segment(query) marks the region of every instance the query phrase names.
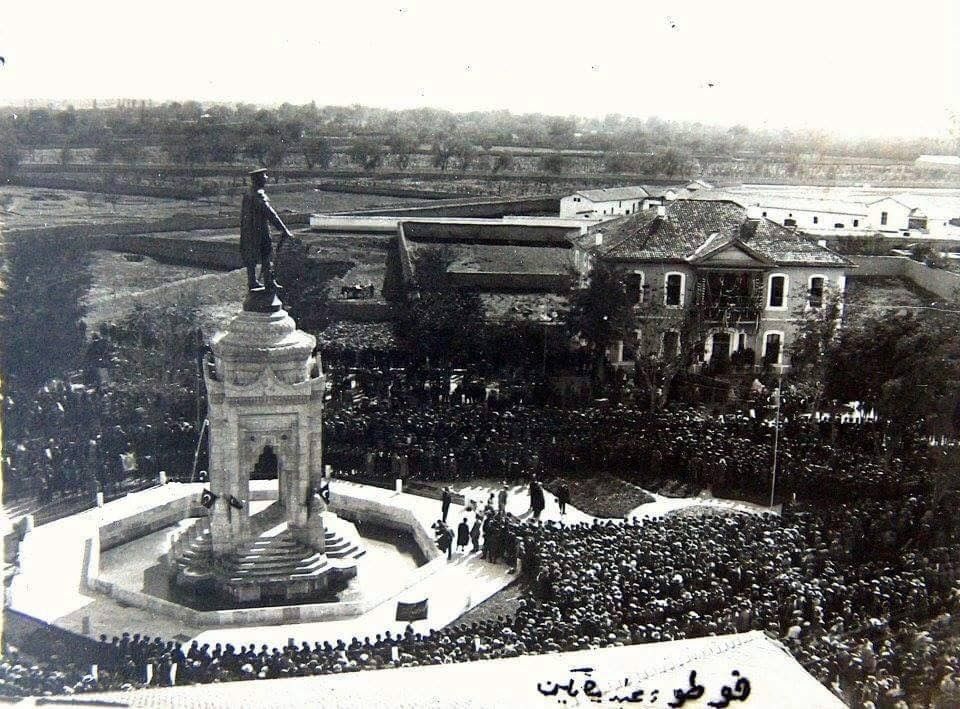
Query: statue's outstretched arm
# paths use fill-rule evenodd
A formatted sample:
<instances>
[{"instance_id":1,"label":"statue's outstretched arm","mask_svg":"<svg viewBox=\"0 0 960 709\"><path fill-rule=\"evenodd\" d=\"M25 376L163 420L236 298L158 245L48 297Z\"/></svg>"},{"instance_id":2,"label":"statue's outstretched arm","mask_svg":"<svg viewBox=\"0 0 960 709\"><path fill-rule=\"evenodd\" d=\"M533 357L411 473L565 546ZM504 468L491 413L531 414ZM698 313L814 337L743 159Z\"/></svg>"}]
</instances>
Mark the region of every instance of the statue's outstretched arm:
<instances>
[{"instance_id":1,"label":"statue's outstretched arm","mask_svg":"<svg viewBox=\"0 0 960 709\"><path fill-rule=\"evenodd\" d=\"M268 220L279 230L287 236L291 236L290 232L279 216L273 208L268 199L264 195L263 200L263 207Z\"/></svg>"}]
</instances>

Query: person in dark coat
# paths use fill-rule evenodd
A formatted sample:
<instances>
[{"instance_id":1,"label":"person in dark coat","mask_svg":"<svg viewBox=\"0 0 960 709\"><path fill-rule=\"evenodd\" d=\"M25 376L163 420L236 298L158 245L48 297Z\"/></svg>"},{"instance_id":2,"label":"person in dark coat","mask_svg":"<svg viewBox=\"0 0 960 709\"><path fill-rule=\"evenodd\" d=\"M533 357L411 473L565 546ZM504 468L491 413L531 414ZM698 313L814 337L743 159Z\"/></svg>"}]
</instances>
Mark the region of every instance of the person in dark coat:
<instances>
[{"instance_id":1,"label":"person in dark coat","mask_svg":"<svg viewBox=\"0 0 960 709\"><path fill-rule=\"evenodd\" d=\"M467 521L467 518L463 518L462 522L458 525L457 538L457 546L459 552L466 547L470 538L470 528Z\"/></svg>"},{"instance_id":2,"label":"person in dark coat","mask_svg":"<svg viewBox=\"0 0 960 709\"><path fill-rule=\"evenodd\" d=\"M564 515L566 506L570 499L570 494L569 487L563 482L558 488L557 497L558 504L561 515Z\"/></svg>"},{"instance_id":3,"label":"person in dark coat","mask_svg":"<svg viewBox=\"0 0 960 709\"><path fill-rule=\"evenodd\" d=\"M470 537L472 544L472 552L475 553L480 551L480 544L479 542L481 534L482 525L479 516L475 520L470 530Z\"/></svg>"},{"instance_id":4,"label":"person in dark coat","mask_svg":"<svg viewBox=\"0 0 960 709\"><path fill-rule=\"evenodd\" d=\"M530 487L531 508L536 519L539 519L545 507L545 499L543 489L539 482L535 479L532 479Z\"/></svg>"},{"instance_id":5,"label":"person in dark coat","mask_svg":"<svg viewBox=\"0 0 960 709\"><path fill-rule=\"evenodd\" d=\"M447 553L448 560L452 559L454 535L451 529L445 525L443 525L442 530L443 547Z\"/></svg>"},{"instance_id":6,"label":"person in dark coat","mask_svg":"<svg viewBox=\"0 0 960 709\"><path fill-rule=\"evenodd\" d=\"M446 523L449 510L452 500L452 494L449 486L443 488L441 501L442 503L442 521Z\"/></svg>"},{"instance_id":7,"label":"person in dark coat","mask_svg":"<svg viewBox=\"0 0 960 709\"><path fill-rule=\"evenodd\" d=\"M269 228L271 224L283 233L283 239L292 236L290 232L271 205L265 191L267 180L267 170L262 168L250 172L251 188L243 195L240 230L240 246L241 258L247 272L248 290L264 287L274 291L278 286L274 279L272 256L272 242ZM261 269L259 282L256 278L256 266L259 262Z\"/></svg>"}]
</instances>

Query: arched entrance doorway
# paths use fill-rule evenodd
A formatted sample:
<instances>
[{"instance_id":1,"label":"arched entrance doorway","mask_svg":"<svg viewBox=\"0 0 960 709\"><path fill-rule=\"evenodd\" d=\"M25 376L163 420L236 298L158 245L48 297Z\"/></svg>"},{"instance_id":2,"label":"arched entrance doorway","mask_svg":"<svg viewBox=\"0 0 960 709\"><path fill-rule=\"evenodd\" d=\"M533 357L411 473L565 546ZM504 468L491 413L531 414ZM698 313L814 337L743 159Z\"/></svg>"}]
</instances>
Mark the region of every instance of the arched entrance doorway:
<instances>
[{"instance_id":1,"label":"arched entrance doorway","mask_svg":"<svg viewBox=\"0 0 960 709\"><path fill-rule=\"evenodd\" d=\"M277 479L279 467L278 458L272 446L267 444L262 450L251 474L251 479L260 480Z\"/></svg>"}]
</instances>

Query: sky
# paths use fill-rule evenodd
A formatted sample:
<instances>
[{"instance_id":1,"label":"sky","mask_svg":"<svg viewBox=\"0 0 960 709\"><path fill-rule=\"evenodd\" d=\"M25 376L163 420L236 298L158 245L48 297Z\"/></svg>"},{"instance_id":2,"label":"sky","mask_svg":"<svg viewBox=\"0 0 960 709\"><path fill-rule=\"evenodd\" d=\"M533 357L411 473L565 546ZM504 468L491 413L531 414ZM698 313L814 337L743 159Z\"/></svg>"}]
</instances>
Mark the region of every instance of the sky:
<instances>
[{"instance_id":1,"label":"sky","mask_svg":"<svg viewBox=\"0 0 960 709\"><path fill-rule=\"evenodd\" d=\"M601 117L610 113L756 128L814 128L849 137L948 136L952 111L960 112L960 1L914 0L908 3L809 0L805 2L714 0L553 1L493 0L470 4L448 0L338 0L331 2L169 0L154 2L3 0L0 6L0 105L32 100L137 99L335 105L362 104L391 108L436 107L456 111L493 110Z\"/></svg>"}]
</instances>

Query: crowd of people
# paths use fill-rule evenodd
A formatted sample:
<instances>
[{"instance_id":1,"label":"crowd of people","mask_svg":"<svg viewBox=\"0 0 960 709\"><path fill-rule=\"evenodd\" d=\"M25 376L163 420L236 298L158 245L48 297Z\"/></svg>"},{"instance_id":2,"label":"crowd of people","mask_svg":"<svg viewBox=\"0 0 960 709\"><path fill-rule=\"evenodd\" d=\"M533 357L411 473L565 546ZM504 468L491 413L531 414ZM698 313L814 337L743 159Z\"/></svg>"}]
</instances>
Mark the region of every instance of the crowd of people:
<instances>
[{"instance_id":1,"label":"crowd of people","mask_svg":"<svg viewBox=\"0 0 960 709\"><path fill-rule=\"evenodd\" d=\"M650 519L568 525L540 519L543 490L531 482L531 512L520 519L508 514L499 493L481 505L470 501L469 515L447 519L448 501L434 530L445 554L477 554L487 561L508 564L522 580L523 591L512 615L431 630L275 648L249 643L212 647L133 635L105 638L87 654L52 651L41 660L11 651L0 666L0 693L55 693L347 672L652 642L762 629L780 640L809 671L853 707L953 706L960 700L959 601L960 548L954 498L936 496L925 476L922 449L891 452L885 447L882 423L812 416L785 395L775 428L765 399L729 413L680 406L655 413L625 404L557 407L528 403L519 396L497 401L485 388L418 381L413 406L407 373L377 377L374 395L343 399L325 415L324 460L338 470L387 479L398 477L431 481L483 478L515 481L603 471L642 485L668 479L729 496L768 494L775 445L780 499L790 501L781 514L686 514ZM15 442L5 461L14 480L50 476L62 490L84 485L84 469L106 485L128 472L111 464L134 446L145 445L137 420L118 419L117 412L131 410L97 388L59 383L48 387L23 412L36 436ZM5 398L7 410L23 404Z\"/></svg>"},{"instance_id":2,"label":"crowd of people","mask_svg":"<svg viewBox=\"0 0 960 709\"><path fill-rule=\"evenodd\" d=\"M512 615L420 633L409 627L405 633L275 648L251 644L209 647L135 635L102 639L83 664L58 665L52 680L49 663L17 664L14 656L0 667L0 676L8 685L53 692L285 677L429 664L653 642L761 630L781 640L803 665L853 707L948 706L960 683L955 636L958 631L960 554L954 529L944 533L941 546L931 540L930 530L951 515L922 499L912 497L901 507L882 501L825 512L797 507L781 517L767 514L703 514L565 525L528 516L520 520L490 504L477 512L484 559L509 564L523 578L525 590ZM882 553L894 546L905 550L894 561ZM98 665L95 679L89 665Z\"/></svg>"},{"instance_id":3,"label":"crowd of people","mask_svg":"<svg viewBox=\"0 0 960 709\"><path fill-rule=\"evenodd\" d=\"M51 379L32 396L14 396L8 391L3 397L5 440L3 455L4 493L7 499L25 494L36 495L37 503L44 504L61 497L100 491L109 493L120 488L132 478L157 476L159 469L190 471L197 433L195 423L161 406L157 422L149 402L131 400L132 394L110 385L76 383Z\"/></svg>"},{"instance_id":4,"label":"crowd of people","mask_svg":"<svg viewBox=\"0 0 960 709\"><path fill-rule=\"evenodd\" d=\"M325 460L341 473L359 472L369 477L433 480L471 479L476 477L518 479L526 475L585 474L606 470L641 485L670 478L721 494L761 495L769 489L775 430L765 410L717 414L687 407L654 412L625 405L564 408L513 403L499 404L486 401L465 401L412 408L392 399L362 400L329 412L325 419ZM821 419L797 414L783 416L777 442L778 486L782 499L828 497L847 501L861 498L894 499L923 487L912 460L893 458L881 465L876 458L882 447L882 426L874 421L845 422L834 416Z\"/></svg>"}]
</instances>

